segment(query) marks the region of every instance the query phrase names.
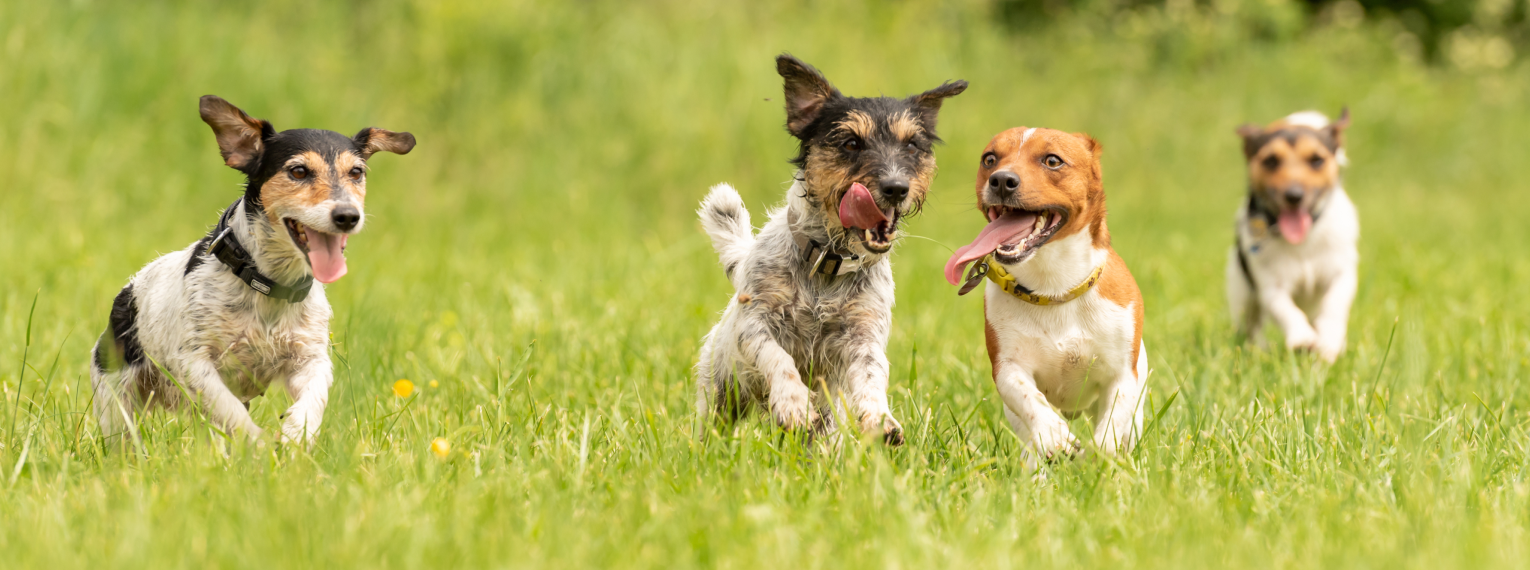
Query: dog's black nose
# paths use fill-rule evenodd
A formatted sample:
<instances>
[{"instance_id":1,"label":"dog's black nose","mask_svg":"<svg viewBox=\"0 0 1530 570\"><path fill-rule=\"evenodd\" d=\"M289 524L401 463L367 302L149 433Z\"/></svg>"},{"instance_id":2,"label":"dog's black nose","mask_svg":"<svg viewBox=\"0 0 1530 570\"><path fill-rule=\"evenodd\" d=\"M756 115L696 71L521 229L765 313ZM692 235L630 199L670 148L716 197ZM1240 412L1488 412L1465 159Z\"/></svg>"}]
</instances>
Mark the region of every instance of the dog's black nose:
<instances>
[{"instance_id":1,"label":"dog's black nose","mask_svg":"<svg viewBox=\"0 0 1530 570\"><path fill-rule=\"evenodd\" d=\"M1015 191L1018 187L1020 182L1018 175L1013 172L1008 170L992 173L988 181L988 185L990 189L1001 191L1006 193Z\"/></svg>"},{"instance_id":2,"label":"dog's black nose","mask_svg":"<svg viewBox=\"0 0 1530 570\"><path fill-rule=\"evenodd\" d=\"M895 203L901 202L909 193L909 185L907 179L884 179L879 182L879 192L889 201Z\"/></svg>"},{"instance_id":3,"label":"dog's black nose","mask_svg":"<svg viewBox=\"0 0 1530 570\"><path fill-rule=\"evenodd\" d=\"M1289 205L1298 205L1304 197L1304 192L1301 188L1295 187L1291 187L1284 190L1283 197Z\"/></svg>"},{"instance_id":4,"label":"dog's black nose","mask_svg":"<svg viewBox=\"0 0 1530 570\"><path fill-rule=\"evenodd\" d=\"M339 230L344 231L349 231L355 228L358 224L361 218L361 211L352 205L342 205L336 207L332 212L332 221Z\"/></svg>"}]
</instances>

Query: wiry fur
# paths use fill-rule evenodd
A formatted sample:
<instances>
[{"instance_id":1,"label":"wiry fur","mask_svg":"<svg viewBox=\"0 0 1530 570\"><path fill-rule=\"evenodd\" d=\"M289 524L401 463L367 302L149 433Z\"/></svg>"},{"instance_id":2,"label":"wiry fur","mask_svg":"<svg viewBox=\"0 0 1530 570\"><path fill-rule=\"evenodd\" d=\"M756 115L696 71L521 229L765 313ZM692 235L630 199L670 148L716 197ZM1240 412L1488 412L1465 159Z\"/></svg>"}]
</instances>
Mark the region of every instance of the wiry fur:
<instances>
[{"instance_id":1,"label":"wiry fur","mask_svg":"<svg viewBox=\"0 0 1530 570\"><path fill-rule=\"evenodd\" d=\"M802 142L797 180L788 191L786 207L774 210L756 237L739 194L727 185L714 186L698 212L737 293L705 340L697 366L699 415L732 421L754 406L766 408L781 427L836 430L836 417L850 418L865 432L880 435L891 444L902 443L902 430L886 402L890 366L885 353L894 299L894 285L886 249L869 248L861 236L839 225L839 201L854 182L873 189L878 206L899 216L916 211L934 174L935 119L941 100L962 92L965 82L950 83L908 99L852 98L841 95L815 69L785 54L776 62L785 82L788 130ZM792 232L865 256L860 270L833 278L814 274L796 244Z\"/></svg>"},{"instance_id":2,"label":"wiry fur","mask_svg":"<svg viewBox=\"0 0 1530 570\"><path fill-rule=\"evenodd\" d=\"M159 257L133 276L114 302L108 327L93 349L92 379L95 413L106 437L135 432L137 415L150 408L181 409L196 405L218 429L255 438L262 434L248 413L248 401L263 394L272 382L283 386L295 401L283 415L282 440L310 442L319 429L333 377L328 351L330 310L322 284L316 283L300 303L260 295L209 252L210 235L184 249ZM327 131L274 131L269 123L252 118L220 99L209 95L202 100L203 118L212 126L227 164L247 174L248 190L232 207L227 226L256 264L259 272L287 285L313 274L307 257L282 222L296 219L313 231L344 235L360 229L364 177L329 172L337 166L353 168L379 149L406 154L414 143L412 135L367 128L354 138ZM305 164L313 173L302 180L292 180L284 169ZM355 212L354 227L335 217L342 209Z\"/></svg>"},{"instance_id":3,"label":"wiry fur","mask_svg":"<svg viewBox=\"0 0 1530 570\"><path fill-rule=\"evenodd\" d=\"M1335 124L1318 111L1298 112L1266 127L1245 126L1240 128L1250 172L1250 197L1235 215L1236 240L1228 255L1226 286L1231 316L1239 332L1256 345L1264 344L1264 330L1271 321L1283 331L1288 349L1310 350L1331 363L1345 350L1349 311L1358 287L1358 253L1359 223L1356 209L1343 187L1339 169L1347 163L1341 137L1349 122L1347 109ZM1282 238L1277 228L1252 217L1248 204L1266 208L1278 207L1274 195L1288 187L1305 194L1298 206L1318 212L1304 241L1296 245ZM1321 169L1304 164L1292 165L1301 176L1282 176L1261 166L1261 150L1268 145L1287 145L1281 149L1301 149L1328 159Z\"/></svg>"}]
</instances>

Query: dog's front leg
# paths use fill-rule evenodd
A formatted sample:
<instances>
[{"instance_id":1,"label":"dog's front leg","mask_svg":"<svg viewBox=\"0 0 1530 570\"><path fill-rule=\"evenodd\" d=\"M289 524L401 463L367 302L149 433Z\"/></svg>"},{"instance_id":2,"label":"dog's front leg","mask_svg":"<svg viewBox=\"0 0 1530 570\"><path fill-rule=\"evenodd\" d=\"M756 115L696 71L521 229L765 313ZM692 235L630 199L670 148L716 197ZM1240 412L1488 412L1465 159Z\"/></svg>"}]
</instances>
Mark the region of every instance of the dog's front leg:
<instances>
[{"instance_id":1,"label":"dog's front leg","mask_svg":"<svg viewBox=\"0 0 1530 570\"><path fill-rule=\"evenodd\" d=\"M1357 289L1358 279L1357 270L1352 268L1346 270L1330 283L1322 298L1313 321L1316 332L1315 350L1325 361L1332 362L1345 350L1349 314Z\"/></svg>"},{"instance_id":2,"label":"dog's front leg","mask_svg":"<svg viewBox=\"0 0 1530 570\"><path fill-rule=\"evenodd\" d=\"M1269 316L1277 323L1284 333L1287 348L1292 350L1311 349L1317 341L1317 336L1305 313L1294 302L1289 291L1271 287L1260 289L1260 303Z\"/></svg>"},{"instance_id":3,"label":"dog's front leg","mask_svg":"<svg viewBox=\"0 0 1530 570\"><path fill-rule=\"evenodd\" d=\"M1006 410L1006 416L1019 437L1036 456L1050 460L1073 456L1083 449L1070 430L1066 420L1059 415L1036 385L1032 374L1016 363L1001 360L996 364L995 383ZM1028 456L1027 463L1035 466Z\"/></svg>"},{"instance_id":4,"label":"dog's front leg","mask_svg":"<svg viewBox=\"0 0 1530 570\"><path fill-rule=\"evenodd\" d=\"M244 403L227 388L217 368L211 360L196 359L185 368L183 378L185 385L212 422L226 433L240 433L253 440L259 439L262 431L253 421Z\"/></svg>"},{"instance_id":5,"label":"dog's front leg","mask_svg":"<svg viewBox=\"0 0 1530 570\"><path fill-rule=\"evenodd\" d=\"M1124 367L1116 373L1117 378L1105 388L1096 402L1093 414L1095 423L1093 441L1095 445L1102 453L1113 455L1131 450L1141 435L1142 425L1142 407L1145 394L1145 382L1132 367Z\"/></svg>"},{"instance_id":6,"label":"dog's front leg","mask_svg":"<svg viewBox=\"0 0 1530 570\"><path fill-rule=\"evenodd\" d=\"M793 358L772 337L769 327L756 315L747 312L741 316L738 339L740 356L764 376L768 391L769 408L777 423L785 429L796 429L809 426L817 422L817 412L812 406L810 389L803 381Z\"/></svg>"},{"instance_id":7,"label":"dog's front leg","mask_svg":"<svg viewBox=\"0 0 1530 570\"><path fill-rule=\"evenodd\" d=\"M880 435L885 443L895 446L903 444L904 438L901 424L893 417L887 399L890 365L886 356L886 336L875 331L859 331L847 340L849 345L845 360L847 367L844 373L851 405L857 415L862 433Z\"/></svg>"},{"instance_id":8,"label":"dog's front leg","mask_svg":"<svg viewBox=\"0 0 1530 570\"><path fill-rule=\"evenodd\" d=\"M286 389L294 401L283 415L282 434L282 444L300 442L311 445L318 432L327 403L329 391L333 381L333 368L327 354L322 354L309 361L286 382Z\"/></svg>"}]
</instances>

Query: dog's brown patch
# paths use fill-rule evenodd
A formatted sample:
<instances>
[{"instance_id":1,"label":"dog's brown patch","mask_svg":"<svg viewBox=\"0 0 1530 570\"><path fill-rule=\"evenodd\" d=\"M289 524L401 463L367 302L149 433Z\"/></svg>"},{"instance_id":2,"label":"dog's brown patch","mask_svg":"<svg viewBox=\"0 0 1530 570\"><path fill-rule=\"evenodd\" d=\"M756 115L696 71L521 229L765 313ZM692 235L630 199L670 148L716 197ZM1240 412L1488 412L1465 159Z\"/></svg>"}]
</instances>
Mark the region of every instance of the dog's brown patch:
<instances>
[{"instance_id":1,"label":"dog's brown patch","mask_svg":"<svg viewBox=\"0 0 1530 570\"><path fill-rule=\"evenodd\" d=\"M1096 288L1101 297L1122 308L1129 308L1133 310L1134 330L1132 343L1130 367L1136 375L1136 363L1141 349L1145 319L1145 310L1142 295L1124 260L1112 250L1109 255Z\"/></svg>"},{"instance_id":2,"label":"dog's brown patch","mask_svg":"<svg viewBox=\"0 0 1530 570\"><path fill-rule=\"evenodd\" d=\"M842 120L837 123L837 127L845 130L864 140L871 138L875 135L876 129L876 122L868 115L860 111L850 111Z\"/></svg>"},{"instance_id":3,"label":"dog's brown patch","mask_svg":"<svg viewBox=\"0 0 1530 570\"><path fill-rule=\"evenodd\" d=\"M251 166L253 160L261 154L263 147L263 137L272 133L273 129L268 122L252 117L225 100L213 95L206 95L201 98L198 110L203 121L213 129L218 146L227 166L241 170Z\"/></svg>"},{"instance_id":4,"label":"dog's brown patch","mask_svg":"<svg viewBox=\"0 0 1530 570\"><path fill-rule=\"evenodd\" d=\"M1351 121L1346 107L1338 120L1322 128L1288 122L1289 117L1274 122L1264 127L1245 125L1238 128L1237 132L1242 139L1250 192L1268 210L1278 210L1292 205L1284 197L1288 190L1301 190L1302 198L1296 206L1312 210L1340 181L1339 151L1342 147L1344 131Z\"/></svg>"},{"instance_id":5,"label":"dog's brown patch","mask_svg":"<svg viewBox=\"0 0 1530 570\"><path fill-rule=\"evenodd\" d=\"M924 132L923 127L913 115L906 110L900 112L893 116L889 124L890 130L895 137L902 141L910 141Z\"/></svg>"},{"instance_id":6,"label":"dog's brown patch","mask_svg":"<svg viewBox=\"0 0 1530 570\"><path fill-rule=\"evenodd\" d=\"M997 384L997 369L999 360L998 356L1001 349L996 332L992 324L988 319L987 302L986 296L984 296L984 309L985 321L984 325L985 337L985 344L990 361L991 367L991 378Z\"/></svg>"},{"instance_id":7,"label":"dog's brown patch","mask_svg":"<svg viewBox=\"0 0 1530 570\"><path fill-rule=\"evenodd\" d=\"M1021 186L1017 189L1020 207L1029 210L1064 209L1068 216L1067 223L1052 235L1052 240L1058 240L1087 229L1096 248L1108 248L1110 243L1106 220L1106 213L1100 157L1103 151L1101 145L1090 136L1080 133L1073 134L1050 129L1035 129L1028 138L1026 127L1017 127L1005 131L994 137L986 148L977 174L976 191L980 209L984 209L987 181L994 172L1008 169L1019 176ZM1045 166L1046 158L1054 155L1062 159L1063 165L1055 169ZM987 163L990 154L994 159L991 164Z\"/></svg>"},{"instance_id":8,"label":"dog's brown patch","mask_svg":"<svg viewBox=\"0 0 1530 570\"><path fill-rule=\"evenodd\" d=\"M306 151L291 157L280 172L272 176L260 188L261 203L265 205L268 216L273 224L279 224L284 213L318 207L327 201L337 198L337 192L347 194L357 207L364 207L365 191L365 162L354 153L346 152L337 154L333 162L325 160L318 152ZM295 176L294 168L303 167L308 171L301 179ZM358 178L351 177L351 171L355 168L362 168L363 174Z\"/></svg>"}]
</instances>

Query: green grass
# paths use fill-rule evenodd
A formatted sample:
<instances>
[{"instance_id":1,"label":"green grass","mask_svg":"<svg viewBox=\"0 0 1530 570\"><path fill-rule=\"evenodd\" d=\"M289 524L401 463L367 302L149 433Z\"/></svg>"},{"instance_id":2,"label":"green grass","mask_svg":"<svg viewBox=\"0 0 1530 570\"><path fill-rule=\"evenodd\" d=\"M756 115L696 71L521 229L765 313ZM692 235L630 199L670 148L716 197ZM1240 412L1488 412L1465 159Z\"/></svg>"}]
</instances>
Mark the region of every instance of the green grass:
<instances>
[{"instance_id":1,"label":"green grass","mask_svg":"<svg viewBox=\"0 0 1530 570\"><path fill-rule=\"evenodd\" d=\"M632 3L167 3L0 3L0 567L664 567L915 568L938 567L1525 567L1530 534L1529 305L1524 157L1530 116L1527 67L1482 76L1420 66L1394 55L1386 27L1318 28L1281 41L1252 40L1214 15L1147 12L1109 24L1064 22L1017 35L1000 28L984 2ZM730 289L691 211L710 183L736 183L757 215L782 198L791 152L771 57L786 49L814 63L849 94L906 94L961 77L973 85L942 111L941 172L928 206L894 256L899 289L891 347L893 408L908 431L907 446L851 445L830 453L803 448L757 418L701 443L695 434L689 366ZM144 455L103 451L89 411L88 354L115 292L144 262L196 240L240 191L194 108L202 94L215 93L280 127L408 129L420 140L413 154L374 160L367 231L350 242L351 275L331 287L337 384L317 447L258 450L225 443L194 416L154 415L143 424ZM990 383L977 298L958 298L938 273L952 246L968 241L980 224L969 193L979 150L996 131L1021 124L1087 131L1102 140L1115 246L1132 268L1147 300L1153 428L1130 458L1057 466L1045 483L1027 478ZM1362 283L1351 321L1350 351L1334 367L1234 344L1222 297L1222 266L1243 178L1235 125L1314 107L1333 113L1347 103L1354 113L1347 186L1362 212ZM253 403L257 422L273 428L287 400L277 391ZM407 401L389 390L402 377L421 386ZM428 452L435 437L452 442L446 461Z\"/></svg>"}]
</instances>

